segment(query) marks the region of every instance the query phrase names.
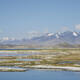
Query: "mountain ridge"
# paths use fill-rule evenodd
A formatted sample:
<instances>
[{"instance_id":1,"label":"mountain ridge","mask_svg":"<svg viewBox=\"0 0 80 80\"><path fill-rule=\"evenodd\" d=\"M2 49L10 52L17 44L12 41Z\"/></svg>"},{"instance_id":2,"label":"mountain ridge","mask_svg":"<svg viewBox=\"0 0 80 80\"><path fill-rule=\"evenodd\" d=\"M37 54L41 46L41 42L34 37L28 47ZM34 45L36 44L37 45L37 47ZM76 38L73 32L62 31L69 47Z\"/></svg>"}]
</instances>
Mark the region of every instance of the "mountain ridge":
<instances>
[{"instance_id":1,"label":"mountain ridge","mask_svg":"<svg viewBox=\"0 0 80 80\"><path fill-rule=\"evenodd\" d=\"M66 45L63 45L63 47L66 46L70 47L69 46L75 47L73 46L78 45L80 45L80 32L72 31L65 31L67 32L63 32L51 33L46 33L40 36L34 37L30 39L25 39L27 38L16 40L18 39L11 39L5 38L0 40L0 44L5 45L22 45L31 46L29 45L39 46L42 47L40 46L49 47L56 47L56 46L60 47L60 44L62 46L62 44L64 44Z\"/></svg>"}]
</instances>

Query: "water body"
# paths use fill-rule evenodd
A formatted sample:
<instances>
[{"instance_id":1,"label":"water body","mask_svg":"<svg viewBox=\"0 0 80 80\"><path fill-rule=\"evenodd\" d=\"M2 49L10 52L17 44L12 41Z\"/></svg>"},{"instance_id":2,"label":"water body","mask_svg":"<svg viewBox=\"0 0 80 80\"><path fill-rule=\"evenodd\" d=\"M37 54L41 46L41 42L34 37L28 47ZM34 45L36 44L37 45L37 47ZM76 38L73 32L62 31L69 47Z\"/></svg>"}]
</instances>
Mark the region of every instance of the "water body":
<instances>
[{"instance_id":1,"label":"water body","mask_svg":"<svg viewBox=\"0 0 80 80\"><path fill-rule=\"evenodd\" d=\"M18 61L40 61L40 59L15 59Z\"/></svg>"},{"instance_id":2,"label":"water body","mask_svg":"<svg viewBox=\"0 0 80 80\"><path fill-rule=\"evenodd\" d=\"M29 70L31 71L23 72L0 72L0 80L80 80L80 72L73 72L59 71L48 71L34 70Z\"/></svg>"},{"instance_id":3,"label":"water body","mask_svg":"<svg viewBox=\"0 0 80 80\"><path fill-rule=\"evenodd\" d=\"M33 48L24 48L26 49L22 48L20 49L0 49L1 50L41 50L39 49L35 48L37 49Z\"/></svg>"},{"instance_id":4,"label":"water body","mask_svg":"<svg viewBox=\"0 0 80 80\"><path fill-rule=\"evenodd\" d=\"M35 52L33 51L33 52L32 51L30 52L21 51L19 52L19 51L2 51L0 50L0 56L29 56L29 55L38 55L38 54L41 54L40 52ZM43 53L42 54L43 54ZM47 53L46 53L47 54Z\"/></svg>"}]
</instances>

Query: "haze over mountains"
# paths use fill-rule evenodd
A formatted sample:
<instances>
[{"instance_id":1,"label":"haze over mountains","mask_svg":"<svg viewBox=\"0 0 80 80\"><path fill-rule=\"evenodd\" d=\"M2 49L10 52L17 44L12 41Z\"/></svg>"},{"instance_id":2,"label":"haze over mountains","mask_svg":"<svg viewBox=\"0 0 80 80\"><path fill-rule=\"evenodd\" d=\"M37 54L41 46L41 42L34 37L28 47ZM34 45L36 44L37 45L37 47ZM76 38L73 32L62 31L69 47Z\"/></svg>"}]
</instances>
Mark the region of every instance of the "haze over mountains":
<instances>
[{"instance_id":1,"label":"haze over mountains","mask_svg":"<svg viewBox=\"0 0 80 80\"><path fill-rule=\"evenodd\" d=\"M30 39L25 39L27 38L21 39L17 39L13 38L9 39L8 37L0 39L0 44L3 45L24 45L28 46L33 45L31 46L36 46L43 47L41 46L48 47L79 47L80 43L80 32L70 31L65 31L67 32L64 32L60 33L62 32L52 33L46 33L41 36L34 37Z\"/></svg>"}]
</instances>

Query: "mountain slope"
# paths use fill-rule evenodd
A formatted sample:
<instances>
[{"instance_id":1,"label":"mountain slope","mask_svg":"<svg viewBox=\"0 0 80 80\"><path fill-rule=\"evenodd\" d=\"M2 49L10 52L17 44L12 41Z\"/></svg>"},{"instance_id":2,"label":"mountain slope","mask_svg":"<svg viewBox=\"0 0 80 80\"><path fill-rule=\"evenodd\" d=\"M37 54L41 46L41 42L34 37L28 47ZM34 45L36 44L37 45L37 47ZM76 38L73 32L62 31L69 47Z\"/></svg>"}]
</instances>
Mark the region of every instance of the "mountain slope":
<instances>
[{"instance_id":1,"label":"mountain slope","mask_svg":"<svg viewBox=\"0 0 80 80\"><path fill-rule=\"evenodd\" d=\"M6 45L4 44L11 45L22 45L31 46L35 46L44 47L42 46L47 47L57 47L55 46L60 47L74 47L76 45L80 45L80 33L78 32L72 31L74 32L70 31L68 31L61 33L62 32L53 33L49 33L43 34L43 35L38 37L34 37L31 39L21 39L19 40L15 39L11 39L5 38L7 39L1 39L0 42L1 46L3 44Z\"/></svg>"}]
</instances>

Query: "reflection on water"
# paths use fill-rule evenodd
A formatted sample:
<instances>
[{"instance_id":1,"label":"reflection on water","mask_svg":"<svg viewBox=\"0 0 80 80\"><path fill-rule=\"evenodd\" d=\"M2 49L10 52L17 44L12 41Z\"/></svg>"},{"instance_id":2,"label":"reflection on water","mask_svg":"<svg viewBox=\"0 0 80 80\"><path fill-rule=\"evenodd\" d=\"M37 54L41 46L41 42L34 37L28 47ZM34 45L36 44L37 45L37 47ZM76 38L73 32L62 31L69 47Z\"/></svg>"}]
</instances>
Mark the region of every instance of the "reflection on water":
<instances>
[{"instance_id":1,"label":"reflection on water","mask_svg":"<svg viewBox=\"0 0 80 80\"><path fill-rule=\"evenodd\" d=\"M33 70L29 70L31 71L23 72L0 72L0 80L80 80L80 72L76 73L72 72L58 71L45 71Z\"/></svg>"}]
</instances>

